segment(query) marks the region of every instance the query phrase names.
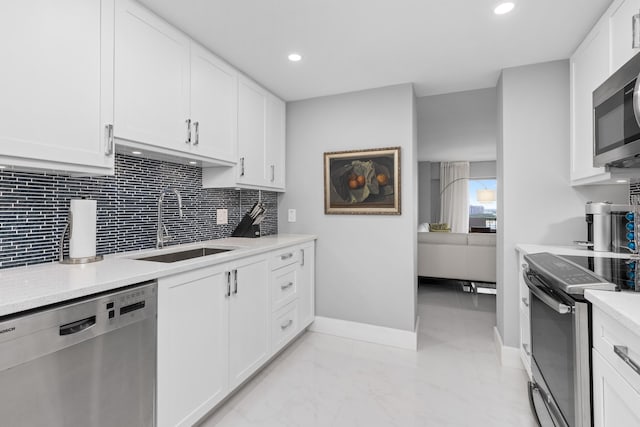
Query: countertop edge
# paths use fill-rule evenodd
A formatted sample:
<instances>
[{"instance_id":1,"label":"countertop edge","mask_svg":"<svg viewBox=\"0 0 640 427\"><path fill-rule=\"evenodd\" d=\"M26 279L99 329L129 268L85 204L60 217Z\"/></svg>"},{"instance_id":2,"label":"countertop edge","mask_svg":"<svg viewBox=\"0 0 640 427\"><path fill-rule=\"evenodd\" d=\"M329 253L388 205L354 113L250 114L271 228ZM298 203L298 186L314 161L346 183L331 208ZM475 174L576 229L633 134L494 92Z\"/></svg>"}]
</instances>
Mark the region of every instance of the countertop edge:
<instances>
[{"instance_id":1,"label":"countertop edge","mask_svg":"<svg viewBox=\"0 0 640 427\"><path fill-rule=\"evenodd\" d=\"M585 290L585 298L593 305L617 321L621 323L633 331L640 336L640 293L599 291L593 290Z\"/></svg>"},{"instance_id":2,"label":"countertop edge","mask_svg":"<svg viewBox=\"0 0 640 427\"><path fill-rule=\"evenodd\" d=\"M55 262L0 270L0 317L11 316L24 311L104 292L139 283L202 268L210 267L317 240L317 236L309 234L279 234L255 239L249 238L229 238L212 240L167 247L160 251L153 249L106 255L104 260L97 263L81 265L65 265ZM175 263L163 263L138 260L132 258L163 252L171 252L202 246L223 246L236 247L236 250L210 257L196 258ZM47 286L47 282L54 284Z\"/></svg>"}]
</instances>

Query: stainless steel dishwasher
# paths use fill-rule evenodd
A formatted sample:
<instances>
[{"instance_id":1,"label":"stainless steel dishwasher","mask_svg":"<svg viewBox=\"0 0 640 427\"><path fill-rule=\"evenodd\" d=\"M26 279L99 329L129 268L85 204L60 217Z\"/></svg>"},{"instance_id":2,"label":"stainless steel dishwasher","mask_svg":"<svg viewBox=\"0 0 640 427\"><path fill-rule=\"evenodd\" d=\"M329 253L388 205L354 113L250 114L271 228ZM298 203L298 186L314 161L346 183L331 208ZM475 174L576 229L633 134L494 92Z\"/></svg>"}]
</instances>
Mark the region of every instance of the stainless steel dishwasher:
<instances>
[{"instance_id":1,"label":"stainless steel dishwasher","mask_svg":"<svg viewBox=\"0 0 640 427\"><path fill-rule=\"evenodd\" d=\"M147 282L108 293L88 297L0 318L0 424L8 426L48 426L143 427L155 425L157 283Z\"/></svg>"}]
</instances>

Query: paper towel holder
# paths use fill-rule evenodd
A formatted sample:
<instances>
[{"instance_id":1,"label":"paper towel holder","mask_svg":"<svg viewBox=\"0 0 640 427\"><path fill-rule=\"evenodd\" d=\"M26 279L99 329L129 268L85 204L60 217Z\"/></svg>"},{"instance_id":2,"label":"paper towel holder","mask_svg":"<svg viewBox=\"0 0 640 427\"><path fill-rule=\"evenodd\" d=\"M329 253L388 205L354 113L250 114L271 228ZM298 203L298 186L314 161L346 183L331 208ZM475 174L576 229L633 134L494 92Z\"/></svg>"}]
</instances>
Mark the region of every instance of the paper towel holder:
<instances>
[{"instance_id":1,"label":"paper towel holder","mask_svg":"<svg viewBox=\"0 0 640 427\"><path fill-rule=\"evenodd\" d=\"M66 223L60 238L59 249L59 262L63 264L83 264L95 262L103 260L103 255L98 255L90 257L74 258L68 257L64 257L64 238L69 230L69 238L71 238L72 229L73 223L73 215L70 209L67 223Z\"/></svg>"}]
</instances>

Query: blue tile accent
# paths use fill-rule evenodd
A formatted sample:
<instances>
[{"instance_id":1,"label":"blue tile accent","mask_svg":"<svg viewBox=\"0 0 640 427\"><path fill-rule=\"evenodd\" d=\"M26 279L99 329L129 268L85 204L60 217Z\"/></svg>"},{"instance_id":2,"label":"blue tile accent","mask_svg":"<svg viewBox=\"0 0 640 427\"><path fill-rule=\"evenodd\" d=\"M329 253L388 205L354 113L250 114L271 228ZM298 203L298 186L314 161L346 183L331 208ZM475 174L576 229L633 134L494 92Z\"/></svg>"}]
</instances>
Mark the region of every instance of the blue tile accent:
<instances>
[{"instance_id":1,"label":"blue tile accent","mask_svg":"<svg viewBox=\"0 0 640 427\"><path fill-rule=\"evenodd\" d=\"M173 240L170 245L228 237L245 213L260 196L258 190L202 189L202 170L197 167L116 154L114 176L82 177L0 170L0 268L37 264L57 259L59 237L66 223L70 199L84 197L97 200L97 254L105 254L155 247L158 194L167 187L177 188L182 193L184 218L180 219L175 198L171 195L166 196L163 211L165 223ZM265 219L261 225L261 235L277 234L277 193L263 191L261 196L268 209ZM216 209L228 208L228 225L216 225Z\"/></svg>"}]
</instances>

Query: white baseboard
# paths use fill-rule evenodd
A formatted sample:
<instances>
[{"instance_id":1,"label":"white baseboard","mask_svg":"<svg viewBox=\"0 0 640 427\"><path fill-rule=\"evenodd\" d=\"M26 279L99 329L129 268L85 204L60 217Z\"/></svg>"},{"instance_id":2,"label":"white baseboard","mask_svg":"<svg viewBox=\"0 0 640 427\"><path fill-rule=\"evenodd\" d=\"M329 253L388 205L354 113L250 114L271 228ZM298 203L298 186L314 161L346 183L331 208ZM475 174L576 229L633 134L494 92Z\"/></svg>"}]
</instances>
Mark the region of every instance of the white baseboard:
<instances>
[{"instance_id":1,"label":"white baseboard","mask_svg":"<svg viewBox=\"0 0 640 427\"><path fill-rule=\"evenodd\" d=\"M501 365L514 368L525 369L520 356L520 352L519 348L512 347L503 345L502 339L498 330L494 325L494 343L496 347L496 351L498 355Z\"/></svg>"},{"instance_id":2,"label":"white baseboard","mask_svg":"<svg viewBox=\"0 0 640 427\"><path fill-rule=\"evenodd\" d=\"M419 317L417 320L414 332L343 320L318 316L316 316L314 322L310 325L309 330L315 332L357 340L369 342L412 350L417 350L417 342L419 322Z\"/></svg>"}]
</instances>

